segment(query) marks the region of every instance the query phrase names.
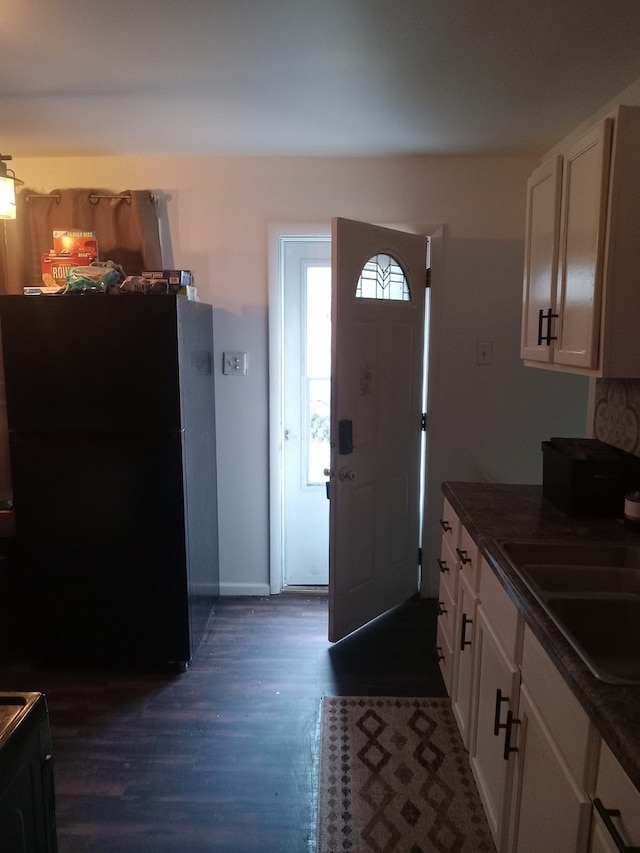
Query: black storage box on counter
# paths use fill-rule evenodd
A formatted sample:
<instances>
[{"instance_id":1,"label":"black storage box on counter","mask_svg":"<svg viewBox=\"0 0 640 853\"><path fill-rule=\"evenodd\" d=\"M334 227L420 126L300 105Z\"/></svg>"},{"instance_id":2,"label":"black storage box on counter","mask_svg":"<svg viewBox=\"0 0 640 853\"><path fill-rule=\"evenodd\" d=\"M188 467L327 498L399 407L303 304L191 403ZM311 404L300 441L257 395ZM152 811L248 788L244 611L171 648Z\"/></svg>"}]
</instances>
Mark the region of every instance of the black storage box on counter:
<instances>
[{"instance_id":1,"label":"black storage box on counter","mask_svg":"<svg viewBox=\"0 0 640 853\"><path fill-rule=\"evenodd\" d=\"M543 459L543 496L569 515L582 516L623 517L627 458L624 452L595 439L552 438L542 443Z\"/></svg>"}]
</instances>

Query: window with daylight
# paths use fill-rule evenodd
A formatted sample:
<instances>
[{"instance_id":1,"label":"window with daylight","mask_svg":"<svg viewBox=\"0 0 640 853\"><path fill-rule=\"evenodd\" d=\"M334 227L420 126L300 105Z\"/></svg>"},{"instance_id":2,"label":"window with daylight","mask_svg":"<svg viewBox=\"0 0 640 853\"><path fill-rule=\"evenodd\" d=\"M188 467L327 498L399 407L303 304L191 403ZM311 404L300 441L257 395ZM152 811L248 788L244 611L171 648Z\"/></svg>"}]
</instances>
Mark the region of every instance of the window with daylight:
<instances>
[{"instance_id":1,"label":"window with daylight","mask_svg":"<svg viewBox=\"0 0 640 853\"><path fill-rule=\"evenodd\" d=\"M408 283L401 267L389 254L377 254L364 264L356 289L356 298L381 300L410 301L411 297Z\"/></svg>"}]
</instances>

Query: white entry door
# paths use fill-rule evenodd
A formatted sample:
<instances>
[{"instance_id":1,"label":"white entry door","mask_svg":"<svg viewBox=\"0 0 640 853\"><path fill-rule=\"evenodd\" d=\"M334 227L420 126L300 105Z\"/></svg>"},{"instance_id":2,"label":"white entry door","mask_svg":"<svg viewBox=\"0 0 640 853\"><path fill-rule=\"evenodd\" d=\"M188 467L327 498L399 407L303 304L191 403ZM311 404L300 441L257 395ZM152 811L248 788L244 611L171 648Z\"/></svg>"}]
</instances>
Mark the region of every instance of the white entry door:
<instances>
[{"instance_id":1,"label":"white entry door","mask_svg":"<svg viewBox=\"0 0 640 853\"><path fill-rule=\"evenodd\" d=\"M329 641L337 641L417 592L419 582L419 521L422 385L426 274L426 237L338 218L332 221L332 346L329 586Z\"/></svg>"}]
</instances>

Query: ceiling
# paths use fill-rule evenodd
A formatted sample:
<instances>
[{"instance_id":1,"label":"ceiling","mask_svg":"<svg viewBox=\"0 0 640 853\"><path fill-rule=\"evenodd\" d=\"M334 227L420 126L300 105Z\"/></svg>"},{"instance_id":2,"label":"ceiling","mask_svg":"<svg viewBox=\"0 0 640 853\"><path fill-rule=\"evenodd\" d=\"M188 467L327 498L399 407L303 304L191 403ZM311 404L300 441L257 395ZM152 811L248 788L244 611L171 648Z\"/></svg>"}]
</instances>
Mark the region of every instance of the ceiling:
<instances>
[{"instance_id":1,"label":"ceiling","mask_svg":"<svg viewBox=\"0 0 640 853\"><path fill-rule=\"evenodd\" d=\"M18 159L30 156L159 154L274 155L296 156L537 154L546 150L640 76L640 0L137 0L1 0L0 151Z\"/></svg>"}]
</instances>

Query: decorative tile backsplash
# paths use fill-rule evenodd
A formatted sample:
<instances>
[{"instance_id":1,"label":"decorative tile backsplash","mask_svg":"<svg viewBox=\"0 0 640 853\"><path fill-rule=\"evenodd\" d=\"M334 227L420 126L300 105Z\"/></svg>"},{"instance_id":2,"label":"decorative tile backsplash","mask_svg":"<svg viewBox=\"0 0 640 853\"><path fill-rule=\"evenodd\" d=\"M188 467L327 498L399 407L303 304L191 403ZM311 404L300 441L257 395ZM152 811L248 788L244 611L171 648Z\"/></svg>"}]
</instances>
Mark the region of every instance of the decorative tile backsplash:
<instances>
[{"instance_id":1,"label":"decorative tile backsplash","mask_svg":"<svg viewBox=\"0 0 640 853\"><path fill-rule=\"evenodd\" d=\"M640 380L610 380L598 379L596 383L595 399L594 428L595 438L640 457Z\"/></svg>"}]
</instances>

